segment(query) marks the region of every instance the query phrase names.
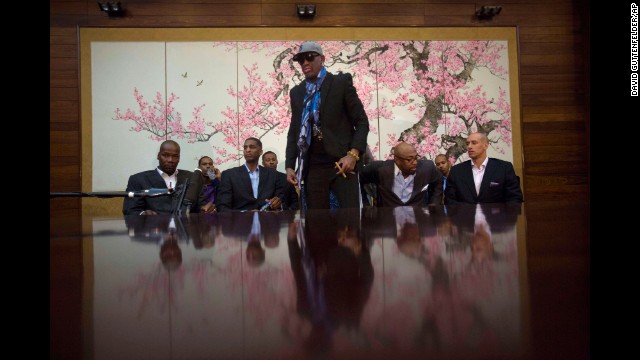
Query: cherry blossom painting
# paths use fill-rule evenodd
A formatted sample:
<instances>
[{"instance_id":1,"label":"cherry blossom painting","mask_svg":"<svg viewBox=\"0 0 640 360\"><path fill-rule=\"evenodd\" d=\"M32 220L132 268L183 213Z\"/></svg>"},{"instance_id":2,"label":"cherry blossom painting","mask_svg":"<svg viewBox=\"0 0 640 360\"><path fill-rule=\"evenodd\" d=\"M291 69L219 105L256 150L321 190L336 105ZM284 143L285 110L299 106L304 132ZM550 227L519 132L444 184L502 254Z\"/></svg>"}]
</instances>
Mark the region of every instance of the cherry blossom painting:
<instances>
[{"instance_id":1,"label":"cherry blossom painting","mask_svg":"<svg viewBox=\"0 0 640 360\"><path fill-rule=\"evenodd\" d=\"M289 90L304 79L300 66L292 60L301 40L277 41L91 42L93 190L114 190L124 188L129 174L155 167L158 148L161 141L172 139L181 143L182 155L179 168L194 170L199 156L208 155L214 159L214 164L223 170L243 164L241 146L247 137L261 138L264 151L275 151L279 160L278 170L283 172L287 132L291 119ZM465 140L469 133L478 130L489 134L490 143L489 156L514 161L513 136L512 89L508 40L484 39L458 40L359 40L319 41L326 56L325 66L330 73L348 72L353 75L354 83L370 121L368 144L375 159L388 159L393 146L401 140L415 145L419 154L430 159L443 152L454 163L466 160Z\"/></svg>"}]
</instances>

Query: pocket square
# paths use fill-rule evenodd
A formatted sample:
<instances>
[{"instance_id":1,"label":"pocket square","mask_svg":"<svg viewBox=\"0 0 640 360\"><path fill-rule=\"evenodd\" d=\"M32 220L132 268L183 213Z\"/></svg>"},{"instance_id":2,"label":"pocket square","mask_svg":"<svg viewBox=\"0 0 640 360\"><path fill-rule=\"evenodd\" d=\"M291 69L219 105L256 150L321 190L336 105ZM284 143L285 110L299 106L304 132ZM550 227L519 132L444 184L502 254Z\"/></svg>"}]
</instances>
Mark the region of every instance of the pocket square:
<instances>
[{"instance_id":1,"label":"pocket square","mask_svg":"<svg viewBox=\"0 0 640 360\"><path fill-rule=\"evenodd\" d=\"M495 182L491 181L489 186L491 187L495 187L501 185L497 182Z\"/></svg>"},{"instance_id":2,"label":"pocket square","mask_svg":"<svg viewBox=\"0 0 640 360\"><path fill-rule=\"evenodd\" d=\"M421 190L421 192L426 191L428 188L429 184L425 185Z\"/></svg>"}]
</instances>

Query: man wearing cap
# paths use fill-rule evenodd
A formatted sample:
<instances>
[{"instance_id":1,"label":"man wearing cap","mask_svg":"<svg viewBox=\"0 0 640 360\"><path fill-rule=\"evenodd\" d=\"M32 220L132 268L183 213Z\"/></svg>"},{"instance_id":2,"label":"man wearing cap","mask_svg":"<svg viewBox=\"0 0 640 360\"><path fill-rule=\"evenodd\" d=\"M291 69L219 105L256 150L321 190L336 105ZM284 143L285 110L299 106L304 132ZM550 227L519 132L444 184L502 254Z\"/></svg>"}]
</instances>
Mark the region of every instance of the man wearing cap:
<instances>
[{"instance_id":1,"label":"man wearing cap","mask_svg":"<svg viewBox=\"0 0 640 360\"><path fill-rule=\"evenodd\" d=\"M362 167L361 155L365 152L367 137L369 130L368 118L354 86L351 74L347 73L330 74L324 66L325 56L320 45L312 40L303 43L292 59L298 62L306 80L290 90L290 102L292 115L287 140L285 167L288 181L293 184L301 184L305 197L304 205L309 209L329 209L329 192L334 191L341 208L361 207L358 172Z\"/></svg>"}]
</instances>

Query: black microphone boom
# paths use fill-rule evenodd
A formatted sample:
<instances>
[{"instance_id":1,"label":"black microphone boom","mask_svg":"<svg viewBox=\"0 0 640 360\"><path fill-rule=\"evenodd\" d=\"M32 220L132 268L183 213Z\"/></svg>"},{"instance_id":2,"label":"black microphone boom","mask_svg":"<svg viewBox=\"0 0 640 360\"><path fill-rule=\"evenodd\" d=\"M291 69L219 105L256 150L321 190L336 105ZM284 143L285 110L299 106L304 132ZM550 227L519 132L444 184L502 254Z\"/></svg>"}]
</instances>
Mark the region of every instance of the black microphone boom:
<instances>
[{"instance_id":1,"label":"black microphone boom","mask_svg":"<svg viewBox=\"0 0 640 360\"><path fill-rule=\"evenodd\" d=\"M50 192L50 198L57 197L94 197L103 198L126 197L154 197L158 196L171 195L174 191L174 189L151 188L147 190L131 191L130 192L124 191L96 192Z\"/></svg>"}]
</instances>

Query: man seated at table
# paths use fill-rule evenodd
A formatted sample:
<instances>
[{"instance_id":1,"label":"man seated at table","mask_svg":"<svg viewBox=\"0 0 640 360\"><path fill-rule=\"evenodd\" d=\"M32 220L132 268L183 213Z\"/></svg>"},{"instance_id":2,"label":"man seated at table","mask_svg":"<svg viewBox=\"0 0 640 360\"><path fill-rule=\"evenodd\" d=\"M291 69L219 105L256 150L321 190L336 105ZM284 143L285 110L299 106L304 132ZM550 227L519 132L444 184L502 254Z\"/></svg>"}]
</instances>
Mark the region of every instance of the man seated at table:
<instances>
[{"instance_id":1,"label":"man seated at table","mask_svg":"<svg viewBox=\"0 0 640 360\"><path fill-rule=\"evenodd\" d=\"M243 147L243 152L246 164L223 171L221 175L221 179L216 200L216 207L218 212L233 210L259 210L265 206L270 210L281 210L281 198L283 190L283 185L275 170L261 166L258 162L262 153L262 142L256 138L251 137L245 140Z\"/></svg>"},{"instance_id":2,"label":"man seated at table","mask_svg":"<svg viewBox=\"0 0 640 360\"><path fill-rule=\"evenodd\" d=\"M445 204L470 203L488 203L511 202L519 203L523 202L523 198L518 177L516 176L513 165L509 162L498 159L487 157L489 142L487 135L483 133L477 132L469 135L466 141L468 154L471 159L455 165L450 169L445 194Z\"/></svg>"},{"instance_id":3,"label":"man seated at table","mask_svg":"<svg viewBox=\"0 0 640 360\"><path fill-rule=\"evenodd\" d=\"M166 140L161 144L157 157L159 164L157 168L153 170L144 171L130 176L128 182L126 189L127 193L155 188L164 189L176 189L178 185L184 184L192 176L192 172L187 170L177 169L178 164L180 160L180 147L178 143L172 140ZM181 194L177 191L171 195L163 195L152 197L143 197L125 198L123 205L123 215L140 215L171 214L177 204L175 204L176 200Z\"/></svg>"},{"instance_id":4,"label":"man seated at table","mask_svg":"<svg viewBox=\"0 0 640 360\"><path fill-rule=\"evenodd\" d=\"M215 198L220 181L221 175L221 171L213 166L213 159L208 156L202 156L198 162L198 167L194 170L186 196L194 201L191 212L211 213L216 212L215 202Z\"/></svg>"},{"instance_id":5,"label":"man seated at table","mask_svg":"<svg viewBox=\"0 0 640 360\"><path fill-rule=\"evenodd\" d=\"M442 175L437 170L432 160L420 159L414 146L405 142L401 142L393 148L394 160L374 161L364 167L360 174L360 180L363 184L372 183L377 184L377 199L376 206L381 207L410 206L425 206L429 204L440 204L442 197Z\"/></svg>"},{"instance_id":6,"label":"man seated at table","mask_svg":"<svg viewBox=\"0 0 640 360\"><path fill-rule=\"evenodd\" d=\"M299 210L299 201L297 193L293 184L287 182L286 178L286 174L281 172L277 171L278 159L276 154L272 151L266 151L262 156L262 165L267 168L271 168L277 172L284 187L282 202L282 206L283 210Z\"/></svg>"}]
</instances>

